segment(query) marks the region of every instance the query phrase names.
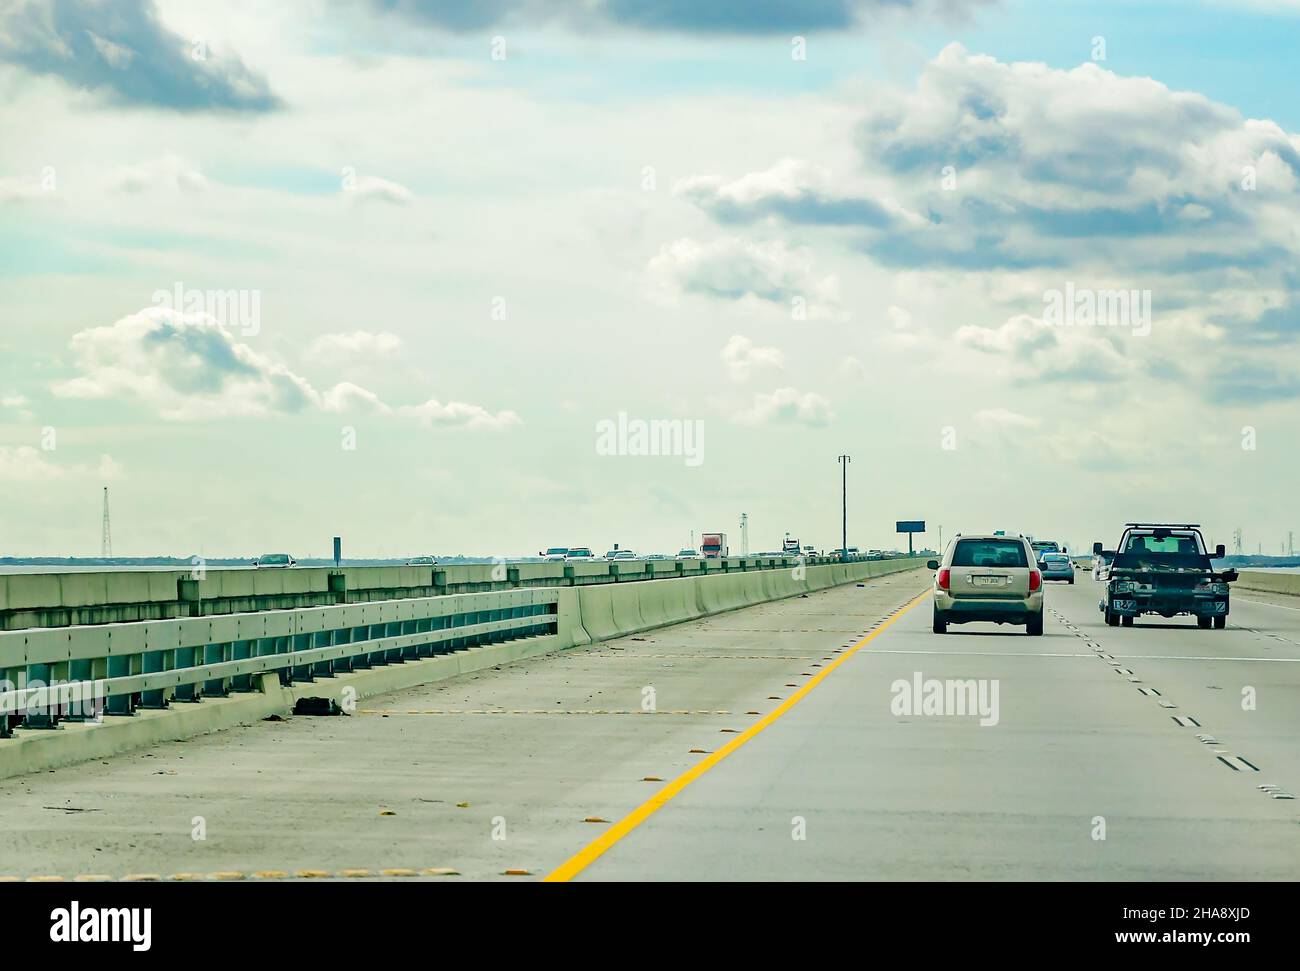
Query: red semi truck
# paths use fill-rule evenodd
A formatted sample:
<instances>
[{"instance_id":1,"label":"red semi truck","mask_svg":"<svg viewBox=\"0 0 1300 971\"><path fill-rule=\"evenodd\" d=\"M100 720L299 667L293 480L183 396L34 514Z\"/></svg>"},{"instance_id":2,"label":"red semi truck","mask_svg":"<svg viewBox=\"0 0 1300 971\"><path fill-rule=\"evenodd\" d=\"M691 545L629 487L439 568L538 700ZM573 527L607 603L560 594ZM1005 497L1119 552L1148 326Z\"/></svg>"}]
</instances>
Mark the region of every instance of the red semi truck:
<instances>
[{"instance_id":1,"label":"red semi truck","mask_svg":"<svg viewBox=\"0 0 1300 971\"><path fill-rule=\"evenodd\" d=\"M701 553L704 558L726 558L729 556L726 533L703 533L701 539Z\"/></svg>"}]
</instances>

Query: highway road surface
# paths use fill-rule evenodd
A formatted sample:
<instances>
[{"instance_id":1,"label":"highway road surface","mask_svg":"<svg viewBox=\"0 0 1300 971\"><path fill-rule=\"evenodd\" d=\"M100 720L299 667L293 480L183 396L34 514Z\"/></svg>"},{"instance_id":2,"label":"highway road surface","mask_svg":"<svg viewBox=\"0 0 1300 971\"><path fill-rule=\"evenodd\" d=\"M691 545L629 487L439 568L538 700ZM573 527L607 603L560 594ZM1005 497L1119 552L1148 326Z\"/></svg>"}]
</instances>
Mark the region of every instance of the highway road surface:
<instances>
[{"instance_id":1,"label":"highway road surface","mask_svg":"<svg viewBox=\"0 0 1300 971\"><path fill-rule=\"evenodd\" d=\"M984 623L930 633L929 572L918 571L743 610L363 702L356 716L263 723L87 765L0 781L0 875L183 879L270 879L322 877L632 880L1089 880L1292 880L1300 876L1300 799L1300 725L1300 609L1236 598L1226 631L1201 631L1187 617L1109 629L1096 608L1100 587L1082 572L1076 585L1050 584L1045 637ZM971 681L985 712L927 709L899 685Z\"/></svg>"}]
</instances>

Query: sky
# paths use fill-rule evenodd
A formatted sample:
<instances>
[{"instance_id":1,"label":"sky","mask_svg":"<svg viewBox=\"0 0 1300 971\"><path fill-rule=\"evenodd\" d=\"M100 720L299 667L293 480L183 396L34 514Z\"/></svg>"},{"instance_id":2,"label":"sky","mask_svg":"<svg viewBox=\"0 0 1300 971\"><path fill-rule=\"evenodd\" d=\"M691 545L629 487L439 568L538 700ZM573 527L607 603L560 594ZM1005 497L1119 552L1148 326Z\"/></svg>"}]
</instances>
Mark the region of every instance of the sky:
<instances>
[{"instance_id":1,"label":"sky","mask_svg":"<svg viewBox=\"0 0 1300 971\"><path fill-rule=\"evenodd\" d=\"M906 549L895 521L925 519L929 546L959 531L1009 529L1089 547L1134 520L1203 522L1208 540L1276 554L1296 525L1300 399L1300 105L1294 97L1300 2L1018 2L1014 0L491 0L306 0L282 4L185 0L6 0L0 7L0 555L98 555L103 487L109 487L115 555L326 555L339 534L347 556L522 555L565 544L670 552L719 530L740 548L739 516L748 514L751 551L778 549L786 532L823 549L839 546L844 454L850 546Z\"/></svg>"}]
</instances>

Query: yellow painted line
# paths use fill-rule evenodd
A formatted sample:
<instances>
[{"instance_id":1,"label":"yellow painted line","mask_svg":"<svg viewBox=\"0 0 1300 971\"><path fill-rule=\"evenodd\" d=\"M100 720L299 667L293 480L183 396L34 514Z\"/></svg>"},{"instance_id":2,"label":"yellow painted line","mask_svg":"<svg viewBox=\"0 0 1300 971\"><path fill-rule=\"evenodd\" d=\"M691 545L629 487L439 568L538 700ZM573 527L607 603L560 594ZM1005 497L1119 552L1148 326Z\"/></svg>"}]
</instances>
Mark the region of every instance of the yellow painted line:
<instances>
[{"instance_id":1,"label":"yellow painted line","mask_svg":"<svg viewBox=\"0 0 1300 971\"><path fill-rule=\"evenodd\" d=\"M825 678L908 611L931 595L928 589L898 609L876 628L805 683L784 702L734 739L661 788L657 793L595 839L545 877L543 882L567 882L575 877L688 786L779 719L805 697Z\"/></svg>"}]
</instances>

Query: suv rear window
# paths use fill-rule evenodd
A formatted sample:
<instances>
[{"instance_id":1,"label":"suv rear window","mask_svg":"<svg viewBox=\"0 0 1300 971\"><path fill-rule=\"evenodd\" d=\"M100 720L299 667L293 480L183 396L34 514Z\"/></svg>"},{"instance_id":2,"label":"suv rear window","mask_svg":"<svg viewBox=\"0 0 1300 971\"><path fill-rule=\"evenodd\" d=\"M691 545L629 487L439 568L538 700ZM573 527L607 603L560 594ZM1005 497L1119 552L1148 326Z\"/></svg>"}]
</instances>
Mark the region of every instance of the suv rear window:
<instances>
[{"instance_id":1,"label":"suv rear window","mask_svg":"<svg viewBox=\"0 0 1300 971\"><path fill-rule=\"evenodd\" d=\"M1024 543L1016 540L987 539L962 539L957 542L951 565L955 567L1028 567Z\"/></svg>"}]
</instances>

